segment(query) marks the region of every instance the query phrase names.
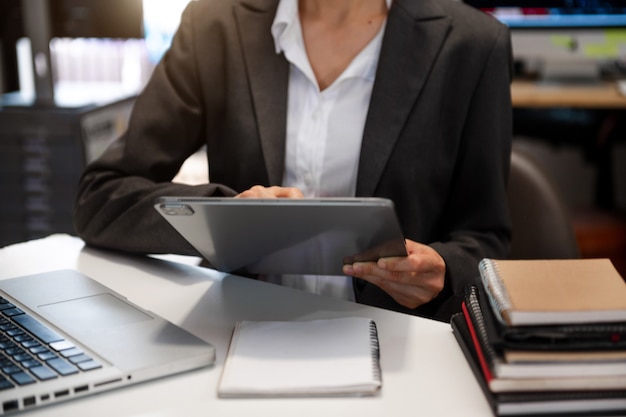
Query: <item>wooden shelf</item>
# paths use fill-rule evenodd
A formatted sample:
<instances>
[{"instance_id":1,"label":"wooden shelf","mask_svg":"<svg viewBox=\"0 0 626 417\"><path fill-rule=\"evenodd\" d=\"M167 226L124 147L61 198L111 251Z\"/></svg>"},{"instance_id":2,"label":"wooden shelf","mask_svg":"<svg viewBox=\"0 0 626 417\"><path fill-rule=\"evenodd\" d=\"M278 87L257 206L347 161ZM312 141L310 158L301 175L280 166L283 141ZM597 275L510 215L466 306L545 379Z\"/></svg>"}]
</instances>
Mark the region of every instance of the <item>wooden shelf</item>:
<instances>
[{"instance_id":1,"label":"wooden shelf","mask_svg":"<svg viewBox=\"0 0 626 417\"><path fill-rule=\"evenodd\" d=\"M608 81L602 81L597 83L583 84L549 82L521 79L515 79L511 86L512 101L513 107L546 108L563 107L588 108L622 109L626 109L626 96L619 93L616 83Z\"/></svg>"}]
</instances>

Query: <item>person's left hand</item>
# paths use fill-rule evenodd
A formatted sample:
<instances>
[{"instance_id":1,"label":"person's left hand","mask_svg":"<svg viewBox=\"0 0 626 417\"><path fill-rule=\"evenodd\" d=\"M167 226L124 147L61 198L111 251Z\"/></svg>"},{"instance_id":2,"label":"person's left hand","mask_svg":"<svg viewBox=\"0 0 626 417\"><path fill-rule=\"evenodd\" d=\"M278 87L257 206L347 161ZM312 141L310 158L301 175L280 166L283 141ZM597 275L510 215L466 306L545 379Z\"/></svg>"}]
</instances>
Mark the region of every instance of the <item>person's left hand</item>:
<instances>
[{"instance_id":1,"label":"person's left hand","mask_svg":"<svg viewBox=\"0 0 626 417\"><path fill-rule=\"evenodd\" d=\"M406 239L407 257L395 257L381 258L376 262L358 262L344 265L343 270L344 274L365 280L379 287L388 294L397 302L405 307L413 309L432 300L443 290L446 268L443 258L431 247Z\"/></svg>"}]
</instances>

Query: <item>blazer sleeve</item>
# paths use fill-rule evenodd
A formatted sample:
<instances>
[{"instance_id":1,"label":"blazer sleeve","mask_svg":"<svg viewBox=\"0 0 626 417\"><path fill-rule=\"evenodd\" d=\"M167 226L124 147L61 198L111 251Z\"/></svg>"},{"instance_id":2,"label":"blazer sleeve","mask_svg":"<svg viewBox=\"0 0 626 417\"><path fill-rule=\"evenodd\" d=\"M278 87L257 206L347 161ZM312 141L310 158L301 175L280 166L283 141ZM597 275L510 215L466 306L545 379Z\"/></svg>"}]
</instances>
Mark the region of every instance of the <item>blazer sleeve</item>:
<instances>
[{"instance_id":1,"label":"blazer sleeve","mask_svg":"<svg viewBox=\"0 0 626 417\"><path fill-rule=\"evenodd\" d=\"M507 194L507 188L510 162L512 131L512 117L510 87L513 71L512 52L509 29L502 25L479 81L473 93L463 131L462 147L446 216L450 225L447 239L431 244L445 259L447 270L447 291L462 298L468 282L475 284L478 277L478 263L483 257L503 258L508 256L511 234L511 228Z\"/></svg>"},{"instance_id":2,"label":"blazer sleeve","mask_svg":"<svg viewBox=\"0 0 626 417\"><path fill-rule=\"evenodd\" d=\"M509 30L502 25L479 82L474 91L464 127L462 156L457 165L457 173L446 214L449 224L446 238L430 245L444 258L446 265L446 280L444 290L435 300L421 307L421 313L448 322L452 314L459 311L466 286L470 284L477 284L479 280L478 262L484 257L503 258L508 256L511 234L509 211L506 193L510 162L512 130L512 119L510 87L513 71L512 51Z\"/></svg>"},{"instance_id":3,"label":"blazer sleeve","mask_svg":"<svg viewBox=\"0 0 626 417\"><path fill-rule=\"evenodd\" d=\"M171 182L185 160L204 145L203 101L200 96L199 78L195 64L196 47L194 43L194 1L182 15L180 27L169 50L155 69L149 82L136 100L126 133L101 156L87 167L80 181L74 208L74 220L76 232L87 244L137 253L173 253L197 255L196 251L168 224L160 216L153 207L156 197L165 195L188 196L234 195L234 191L220 184L207 184L191 186Z\"/></svg>"}]
</instances>

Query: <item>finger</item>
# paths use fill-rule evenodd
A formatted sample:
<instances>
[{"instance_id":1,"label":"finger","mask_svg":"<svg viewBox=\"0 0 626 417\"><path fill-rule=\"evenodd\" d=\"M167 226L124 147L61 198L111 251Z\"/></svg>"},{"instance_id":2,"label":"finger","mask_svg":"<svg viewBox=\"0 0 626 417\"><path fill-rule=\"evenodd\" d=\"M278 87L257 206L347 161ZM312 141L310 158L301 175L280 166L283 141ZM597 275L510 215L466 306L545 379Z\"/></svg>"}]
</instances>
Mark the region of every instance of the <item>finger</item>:
<instances>
[{"instance_id":1,"label":"finger","mask_svg":"<svg viewBox=\"0 0 626 417\"><path fill-rule=\"evenodd\" d=\"M375 262L354 262L356 263L346 264L343 266L343 270L344 274L351 276L357 277L370 276L374 276L379 275L374 271L379 269Z\"/></svg>"},{"instance_id":2,"label":"finger","mask_svg":"<svg viewBox=\"0 0 626 417\"><path fill-rule=\"evenodd\" d=\"M377 264L378 267L383 270L390 271L405 272L414 271L418 269L419 265L417 265L418 261L409 257L389 257L378 259Z\"/></svg>"},{"instance_id":3,"label":"finger","mask_svg":"<svg viewBox=\"0 0 626 417\"><path fill-rule=\"evenodd\" d=\"M353 264L345 265L343 271L347 275L378 282L380 280L390 281L405 284L411 285L414 280L414 274L402 271L391 271L380 268L376 262L357 262Z\"/></svg>"},{"instance_id":4,"label":"finger","mask_svg":"<svg viewBox=\"0 0 626 417\"><path fill-rule=\"evenodd\" d=\"M406 257L396 257L382 258L378 260L378 267L384 270L402 272L413 272L422 275L444 275L446 269L445 262L439 254L431 248L427 246L422 247L427 249L416 252L412 252Z\"/></svg>"},{"instance_id":5,"label":"finger","mask_svg":"<svg viewBox=\"0 0 626 417\"><path fill-rule=\"evenodd\" d=\"M268 188L258 185L256 185L246 190L234 197L237 198L271 198L271 193L266 189Z\"/></svg>"},{"instance_id":6,"label":"finger","mask_svg":"<svg viewBox=\"0 0 626 417\"><path fill-rule=\"evenodd\" d=\"M411 309L416 308L429 301L433 298L433 293L428 289L417 286L400 283L384 279L377 276L365 276L358 279L361 279L368 282L373 285L377 286L395 300L399 304Z\"/></svg>"},{"instance_id":7,"label":"finger","mask_svg":"<svg viewBox=\"0 0 626 417\"><path fill-rule=\"evenodd\" d=\"M295 187L282 187L274 186L269 188L269 190L275 197L282 198L293 198L300 199L304 197L302 191Z\"/></svg>"},{"instance_id":8,"label":"finger","mask_svg":"<svg viewBox=\"0 0 626 417\"><path fill-rule=\"evenodd\" d=\"M255 185L249 189L242 192L234 198L269 198L267 199L276 198L303 198L303 193L298 188L292 187L282 187L276 186L266 187L259 185Z\"/></svg>"}]
</instances>

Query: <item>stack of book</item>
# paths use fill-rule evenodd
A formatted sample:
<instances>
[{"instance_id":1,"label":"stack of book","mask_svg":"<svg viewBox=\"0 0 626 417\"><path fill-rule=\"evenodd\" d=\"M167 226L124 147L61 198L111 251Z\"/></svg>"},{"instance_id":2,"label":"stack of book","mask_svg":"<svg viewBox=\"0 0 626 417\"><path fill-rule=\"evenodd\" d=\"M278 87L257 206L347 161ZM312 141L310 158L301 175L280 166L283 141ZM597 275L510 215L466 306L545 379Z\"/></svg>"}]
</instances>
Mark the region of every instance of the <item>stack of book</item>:
<instances>
[{"instance_id":1,"label":"stack of book","mask_svg":"<svg viewBox=\"0 0 626 417\"><path fill-rule=\"evenodd\" d=\"M463 312L452 317L451 323L453 332L496 415L585 415L626 414L626 284L609 259L532 260L500 260L484 259L479 266L482 284L468 287L463 305Z\"/></svg>"}]
</instances>

